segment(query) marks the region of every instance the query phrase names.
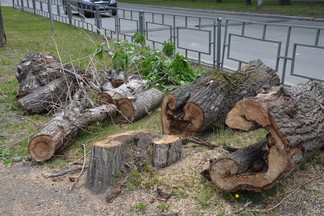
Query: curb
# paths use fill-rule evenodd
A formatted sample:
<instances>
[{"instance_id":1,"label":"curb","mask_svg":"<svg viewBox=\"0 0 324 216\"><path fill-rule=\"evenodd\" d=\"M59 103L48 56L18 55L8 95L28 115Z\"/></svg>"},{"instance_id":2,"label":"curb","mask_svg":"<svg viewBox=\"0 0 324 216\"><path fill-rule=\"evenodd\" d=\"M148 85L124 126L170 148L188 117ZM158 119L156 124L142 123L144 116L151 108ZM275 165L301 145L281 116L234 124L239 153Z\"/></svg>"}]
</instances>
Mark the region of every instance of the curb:
<instances>
[{"instance_id":1,"label":"curb","mask_svg":"<svg viewBox=\"0 0 324 216\"><path fill-rule=\"evenodd\" d=\"M219 14L232 15L247 16L256 17L273 18L277 18L294 20L303 21L320 22L324 22L324 18L309 17L291 16L280 15L272 14L262 14L245 12L225 11L216 10L187 8L175 7L160 6L152 5L137 4L125 3L120 3L118 4L129 5L129 6L134 5L139 6L145 8L149 8L147 7L154 8L164 9L175 10L182 10L200 12L205 12Z\"/></svg>"}]
</instances>

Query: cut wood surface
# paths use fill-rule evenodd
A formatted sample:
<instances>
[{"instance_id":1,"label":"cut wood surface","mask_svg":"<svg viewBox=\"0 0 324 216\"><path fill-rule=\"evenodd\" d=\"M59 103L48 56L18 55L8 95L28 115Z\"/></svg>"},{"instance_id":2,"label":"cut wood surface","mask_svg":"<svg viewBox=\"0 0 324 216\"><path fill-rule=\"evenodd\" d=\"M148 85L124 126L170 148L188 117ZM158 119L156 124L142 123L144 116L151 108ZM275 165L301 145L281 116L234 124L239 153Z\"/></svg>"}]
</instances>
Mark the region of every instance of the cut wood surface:
<instances>
[{"instance_id":1,"label":"cut wood surface","mask_svg":"<svg viewBox=\"0 0 324 216\"><path fill-rule=\"evenodd\" d=\"M123 98L118 100L118 108L122 114L122 117L127 119L129 121L133 122L143 117L148 115L156 108L161 105L162 99L162 92L154 88L149 89L136 94L134 98Z\"/></svg>"},{"instance_id":2,"label":"cut wood surface","mask_svg":"<svg viewBox=\"0 0 324 216\"><path fill-rule=\"evenodd\" d=\"M145 165L150 164L158 168L162 168L171 165L181 158L181 151L182 141L180 137L172 135L164 135L154 134L137 131L127 131L127 132L111 135L104 138L103 139L92 144L91 158L89 163L86 181L86 187L95 193L106 193L108 188L112 185L117 177L121 175L125 175L135 169L141 171Z\"/></svg>"},{"instance_id":3,"label":"cut wood surface","mask_svg":"<svg viewBox=\"0 0 324 216\"><path fill-rule=\"evenodd\" d=\"M110 86L109 81L105 81L104 84L103 88L106 90L98 94L97 99L97 103L101 105L103 104L107 104L112 103L116 104L118 99L130 97L133 97L144 89L144 84L140 77L138 76L133 76L129 77L127 82L121 85L117 88L113 88L112 83Z\"/></svg>"},{"instance_id":4,"label":"cut wood surface","mask_svg":"<svg viewBox=\"0 0 324 216\"><path fill-rule=\"evenodd\" d=\"M277 86L281 83L275 71L265 65L259 60L255 60L246 65L244 68L232 74L220 72L213 74L207 74L192 83L182 86L169 93L163 98L161 110L162 129L164 134L184 134L193 135L198 134L216 124L225 124L226 115L235 105L238 101L244 98L254 96L259 93L264 93L269 91L272 86Z\"/></svg>"},{"instance_id":5,"label":"cut wood surface","mask_svg":"<svg viewBox=\"0 0 324 216\"><path fill-rule=\"evenodd\" d=\"M111 75L111 82L114 88L117 88L123 84L124 84L125 80L125 72L122 70L111 69L110 71Z\"/></svg>"},{"instance_id":6,"label":"cut wood surface","mask_svg":"<svg viewBox=\"0 0 324 216\"><path fill-rule=\"evenodd\" d=\"M29 153L34 160L39 162L48 160L57 152L65 147L76 135L79 130L88 126L96 122L107 120L109 115L113 115L115 112L115 105L104 105L90 109L84 109L84 106L79 104L78 102L75 102L72 107L68 110L63 111L51 120L38 132L30 142L28 148Z\"/></svg>"},{"instance_id":7,"label":"cut wood surface","mask_svg":"<svg viewBox=\"0 0 324 216\"><path fill-rule=\"evenodd\" d=\"M253 145L239 150L212 163L209 170L212 181L217 187L225 191L248 190L258 191L270 189L275 184L283 177L287 175L293 170L297 168L320 149L324 146L324 83L310 81L305 83L299 84L291 88L287 87L275 87L269 94L260 94L255 97L242 100L229 112L225 123L232 129L242 131L250 131L261 127L268 131L268 135L262 140Z\"/></svg>"}]
</instances>

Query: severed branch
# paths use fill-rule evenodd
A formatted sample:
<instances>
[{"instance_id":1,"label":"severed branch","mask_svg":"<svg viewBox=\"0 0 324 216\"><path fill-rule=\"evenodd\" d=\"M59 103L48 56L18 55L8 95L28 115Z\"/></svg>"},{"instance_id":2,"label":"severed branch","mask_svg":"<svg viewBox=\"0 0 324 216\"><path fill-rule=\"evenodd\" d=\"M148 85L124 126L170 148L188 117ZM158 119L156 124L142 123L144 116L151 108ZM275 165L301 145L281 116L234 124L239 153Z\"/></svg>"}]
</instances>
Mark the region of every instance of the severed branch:
<instances>
[{"instance_id":1,"label":"severed branch","mask_svg":"<svg viewBox=\"0 0 324 216\"><path fill-rule=\"evenodd\" d=\"M46 177L52 178L61 176L71 173L73 173L79 170L86 169L89 167L78 167L80 168L76 168L64 171L60 173L51 174Z\"/></svg>"},{"instance_id":2,"label":"severed branch","mask_svg":"<svg viewBox=\"0 0 324 216\"><path fill-rule=\"evenodd\" d=\"M81 171L73 183L70 188L70 191L73 190L74 185L75 186L79 179L81 175L82 175L85 168L86 160L86 154L87 156L86 152L86 148L84 144L82 144L84 153L84 157L83 164Z\"/></svg>"},{"instance_id":3,"label":"severed branch","mask_svg":"<svg viewBox=\"0 0 324 216\"><path fill-rule=\"evenodd\" d=\"M213 144L207 140L199 136L189 136L188 138L183 140L183 141L185 144L189 142L195 143L201 145L208 147L209 149L213 149L217 147L221 147L226 150L230 152L234 152L239 149L235 148L220 144L221 145L217 145Z\"/></svg>"}]
</instances>

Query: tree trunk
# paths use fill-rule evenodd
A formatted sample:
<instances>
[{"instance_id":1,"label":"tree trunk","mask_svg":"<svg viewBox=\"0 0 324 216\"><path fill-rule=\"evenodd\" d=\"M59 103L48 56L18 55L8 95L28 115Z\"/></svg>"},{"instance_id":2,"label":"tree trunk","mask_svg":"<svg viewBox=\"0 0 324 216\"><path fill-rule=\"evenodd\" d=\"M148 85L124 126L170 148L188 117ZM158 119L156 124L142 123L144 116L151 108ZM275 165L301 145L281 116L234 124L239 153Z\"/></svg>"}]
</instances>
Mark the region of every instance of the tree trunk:
<instances>
[{"instance_id":1,"label":"tree trunk","mask_svg":"<svg viewBox=\"0 0 324 216\"><path fill-rule=\"evenodd\" d=\"M85 128L93 123L103 121L107 119L109 115L113 115L115 113L115 109L113 105L104 105L90 109L84 109L84 105L78 102L74 102L73 107L70 109L62 112L55 117L46 124L34 137L30 142L28 148L29 153L34 160L38 162L45 161L49 159L57 152L62 149L75 137L77 133L80 128Z\"/></svg>"},{"instance_id":2,"label":"tree trunk","mask_svg":"<svg viewBox=\"0 0 324 216\"><path fill-rule=\"evenodd\" d=\"M282 5L280 6L285 5L291 5L291 0L279 0L279 5Z\"/></svg>"},{"instance_id":3,"label":"tree trunk","mask_svg":"<svg viewBox=\"0 0 324 216\"><path fill-rule=\"evenodd\" d=\"M65 65L63 69L61 64L52 53L46 53L28 52L17 68L16 77L20 85L17 96L18 101L29 114L40 113L59 107L67 101L76 91L78 87L77 83L77 79L82 79L86 78L84 69L71 65Z\"/></svg>"},{"instance_id":4,"label":"tree trunk","mask_svg":"<svg viewBox=\"0 0 324 216\"><path fill-rule=\"evenodd\" d=\"M245 0L245 5L247 6L252 4L251 1L252 0Z\"/></svg>"},{"instance_id":5,"label":"tree trunk","mask_svg":"<svg viewBox=\"0 0 324 216\"><path fill-rule=\"evenodd\" d=\"M159 169L170 165L176 162L181 156L181 148L182 142L180 137L171 135L163 135L153 134L135 131L128 131L123 133L108 136L92 144L91 158L89 163L86 180L86 187L95 193L106 193L108 188L112 185L117 177L136 169L141 172L145 165L151 164Z\"/></svg>"},{"instance_id":6,"label":"tree trunk","mask_svg":"<svg viewBox=\"0 0 324 216\"><path fill-rule=\"evenodd\" d=\"M186 134L193 135L198 134L216 124L221 124L225 123L226 114L233 108L238 101L246 97L254 96L258 93L268 92L272 86L280 85L280 81L275 71L264 65L259 59L251 62L239 71L232 74L218 72L215 74L207 74L194 82L180 87L174 91L168 94L163 98L161 111L162 129L164 134Z\"/></svg>"},{"instance_id":7,"label":"tree trunk","mask_svg":"<svg viewBox=\"0 0 324 216\"><path fill-rule=\"evenodd\" d=\"M282 178L297 168L303 163L312 155L318 152L324 145L324 83L310 81L306 83L299 84L291 88L276 87L273 91L267 94L260 94L253 98L247 98L241 101L229 112L225 123L231 128L235 130L248 131L261 127L268 131L266 138L253 145L240 150L223 158L221 158L212 163L210 167L210 175L213 182L217 187L225 191L248 190L258 191L270 189L275 184Z\"/></svg>"},{"instance_id":8,"label":"tree trunk","mask_svg":"<svg viewBox=\"0 0 324 216\"><path fill-rule=\"evenodd\" d=\"M101 105L104 104L108 104L112 103L116 104L118 99L130 97L132 97L136 94L144 90L144 84L140 78L140 77L136 76L133 78L128 79L128 82L123 84L117 88L113 88L112 84L110 87L109 82L109 81L104 82L104 85L101 86L106 89L106 90L98 94L97 99L97 103Z\"/></svg>"},{"instance_id":9,"label":"tree trunk","mask_svg":"<svg viewBox=\"0 0 324 216\"><path fill-rule=\"evenodd\" d=\"M0 47L3 47L6 43L6 35L4 29L2 14L1 9L1 4L0 7Z\"/></svg>"},{"instance_id":10,"label":"tree trunk","mask_svg":"<svg viewBox=\"0 0 324 216\"><path fill-rule=\"evenodd\" d=\"M117 88L123 84L124 84L125 80L125 72L121 70L117 71L116 69L113 69L110 71L111 75L111 80L113 81L111 81L114 88Z\"/></svg>"},{"instance_id":11,"label":"tree trunk","mask_svg":"<svg viewBox=\"0 0 324 216\"><path fill-rule=\"evenodd\" d=\"M39 87L44 86L55 79L60 78L63 74L62 67L59 61L55 57L52 53L45 52L41 53L32 51L27 53L21 61L17 68L16 77L20 85L17 96L17 100L32 92L39 88Z\"/></svg>"},{"instance_id":12,"label":"tree trunk","mask_svg":"<svg viewBox=\"0 0 324 216\"><path fill-rule=\"evenodd\" d=\"M156 89L152 88L145 91L136 94L134 98L123 98L118 100L118 108L121 112L122 113L122 117L126 118L126 120L133 122L149 114L156 108L161 104L162 98L162 92Z\"/></svg>"}]
</instances>

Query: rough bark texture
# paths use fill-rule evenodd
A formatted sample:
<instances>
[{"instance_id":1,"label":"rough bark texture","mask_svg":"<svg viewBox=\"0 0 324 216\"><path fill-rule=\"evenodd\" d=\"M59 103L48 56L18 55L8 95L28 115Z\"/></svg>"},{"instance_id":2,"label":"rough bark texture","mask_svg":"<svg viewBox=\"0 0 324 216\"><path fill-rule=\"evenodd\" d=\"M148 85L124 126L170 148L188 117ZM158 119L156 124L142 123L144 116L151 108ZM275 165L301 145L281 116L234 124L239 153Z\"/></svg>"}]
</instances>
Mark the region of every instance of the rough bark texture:
<instances>
[{"instance_id":1,"label":"rough bark texture","mask_svg":"<svg viewBox=\"0 0 324 216\"><path fill-rule=\"evenodd\" d=\"M212 163L210 167L210 173L213 183L219 188L225 191L248 190L260 191L269 189L283 177L298 167L324 146L324 83L310 81L306 83L299 84L291 88L285 87L275 87L269 94L260 94L253 98L247 98L239 102L229 113L226 120L226 124L234 130L250 131L260 127L265 129L269 132L266 138L253 145L240 150L223 158L221 158Z\"/></svg>"},{"instance_id":2,"label":"rough bark texture","mask_svg":"<svg viewBox=\"0 0 324 216\"><path fill-rule=\"evenodd\" d=\"M276 86L280 84L280 80L275 71L265 65L260 60L256 60L251 62L239 71L232 74L228 74L220 72L213 74L207 74L194 82L183 86L168 94L163 98L161 111L162 129L164 134L187 134L191 135L198 134L216 124L221 124L225 123L226 114L233 108L238 101L246 97L254 96L259 93L264 93L269 91L272 86Z\"/></svg>"},{"instance_id":3,"label":"rough bark texture","mask_svg":"<svg viewBox=\"0 0 324 216\"><path fill-rule=\"evenodd\" d=\"M84 109L85 105L80 102L75 102L71 108L62 112L55 117L46 124L34 137L29 143L28 150L32 158L36 161L45 161L49 159L57 152L62 149L75 137L80 128L85 128L93 123L103 121L107 119L109 115L113 115L115 112L115 107L112 105L104 105L90 109Z\"/></svg>"},{"instance_id":4,"label":"rough bark texture","mask_svg":"<svg viewBox=\"0 0 324 216\"><path fill-rule=\"evenodd\" d=\"M112 103L116 104L118 99L124 98L133 97L144 89L144 84L138 75L133 77L130 77L127 82L121 85L117 88L115 88L111 85L110 87L109 82L109 81L104 82L103 88L107 89L106 90L98 94L97 99L97 103L101 105L104 104L108 104Z\"/></svg>"},{"instance_id":5,"label":"rough bark texture","mask_svg":"<svg viewBox=\"0 0 324 216\"><path fill-rule=\"evenodd\" d=\"M144 168L145 165L150 164L158 168L162 168L170 165L178 160L181 156L181 149L182 141L180 137L172 135L161 135L135 131L128 131L123 133L111 135L104 138L103 139L92 144L92 148L91 157L88 168L86 180L86 187L95 193L106 193L108 188L113 184L116 178L120 175L126 175L132 170L136 169L140 171Z\"/></svg>"},{"instance_id":6,"label":"rough bark texture","mask_svg":"<svg viewBox=\"0 0 324 216\"><path fill-rule=\"evenodd\" d=\"M161 104L162 98L162 92L156 89L152 88L145 91L136 94L134 98L123 98L118 100L118 108L121 112L123 117L127 119L129 121L133 122L149 114L156 108Z\"/></svg>"},{"instance_id":7,"label":"rough bark texture","mask_svg":"<svg viewBox=\"0 0 324 216\"><path fill-rule=\"evenodd\" d=\"M2 14L1 9L1 5L0 8L0 47L3 47L6 43L6 35L4 29Z\"/></svg>"},{"instance_id":8,"label":"rough bark texture","mask_svg":"<svg viewBox=\"0 0 324 216\"><path fill-rule=\"evenodd\" d=\"M111 82L114 88L117 88L123 84L124 84L125 80L125 72L122 70L111 69L109 72L111 76Z\"/></svg>"},{"instance_id":9,"label":"rough bark texture","mask_svg":"<svg viewBox=\"0 0 324 216\"><path fill-rule=\"evenodd\" d=\"M62 68L60 63L55 57L52 53L45 52L41 53L32 51L27 53L21 61L17 68L16 77L20 85L17 96L15 96L19 99L43 86L56 79L62 76L63 74Z\"/></svg>"},{"instance_id":10,"label":"rough bark texture","mask_svg":"<svg viewBox=\"0 0 324 216\"><path fill-rule=\"evenodd\" d=\"M16 77L20 85L17 96L16 97L25 110L30 114L39 113L50 110L63 104L75 93L78 87L77 82L77 77L85 78L86 76L84 70L79 67L71 65L65 65L63 69L62 66L52 53L46 53L28 52L17 68Z\"/></svg>"}]
</instances>

